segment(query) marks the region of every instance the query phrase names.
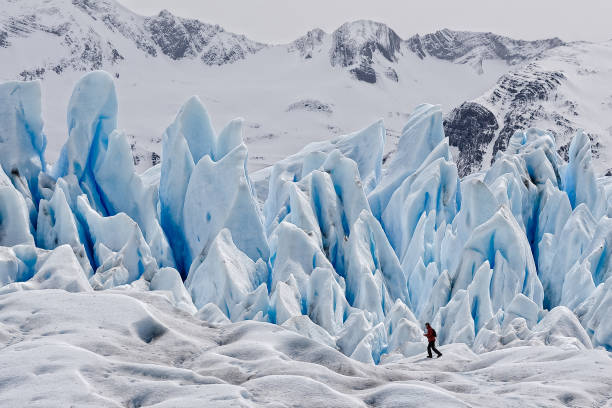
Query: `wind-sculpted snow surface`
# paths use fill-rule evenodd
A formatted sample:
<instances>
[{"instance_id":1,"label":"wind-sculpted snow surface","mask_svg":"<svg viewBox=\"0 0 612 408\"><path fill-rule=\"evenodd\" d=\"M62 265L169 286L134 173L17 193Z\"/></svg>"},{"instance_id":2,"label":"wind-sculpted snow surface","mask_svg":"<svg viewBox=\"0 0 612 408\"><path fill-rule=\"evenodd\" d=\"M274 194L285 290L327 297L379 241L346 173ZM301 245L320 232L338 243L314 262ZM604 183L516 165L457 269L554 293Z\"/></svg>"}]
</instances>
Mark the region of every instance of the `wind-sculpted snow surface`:
<instances>
[{"instance_id":1,"label":"wind-sculpted snow surface","mask_svg":"<svg viewBox=\"0 0 612 408\"><path fill-rule=\"evenodd\" d=\"M383 169L384 126L381 120L355 133L305 147L301 152L280 161L252 185L246 168L247 150L241 135L242 119L233 120L217 134L199 98L188 99L164 133L162 163L141 175L136 174L125 132L117 128L117 105L113 79L104 72L86 74L75 87L68 114L68 138L59 161L51 170L45 166L38 82L0 85L0 128L3 132L0 166L0 280L4 292L57 288L73 292L121 288L136 297L155 290L184 312L215 324L225 325L250 320L277 324L291 341L321 347L318 352L345 361L333 348L361 363L350 363L352 375L367 366L409 357L424 351L423 323L432 322L442 344L463 343L460 353L483 353L508 347L553 345L570 351L601 347L612 351L612 219L612 182L595 178L591 163L589 138L580 132L571 143L568 164L558 155L553 135L534 129L516 132L488 170L461 179L444 133L440 107L425 104L417 107L405 126L394 161ZM133 324L134 331L146 344L173 331L155 318L144 316ZM346 396L347 405L373 404L391 397L381 390ZM215 379L191 372L192 380L217 383L226 391L241 383L224 368L228 374ZM243 323L230 327L248 337L259 330L255 324ZM247 399L266 388L266 379L257 387L231 395ZM339 389L314 382L312 391L337 395ZM412 390L385 384L391 393L412 395ZM249 353L236 347L227 353Z\"/></svg>"},{"instance_id":2,"label":"wind-sculpted snow surface","mask_svg":"<svg viewBox=\"0 0 612 408\"><path fill-rule=\"evenodd\" d=\"M326 345L293 332L293 328L305 326L297 323L283 327L262 322L212 323L214 315L210 306L194 317L173 307L163 291L146 292L116 289L75 293L59 290L26 290L0 295L0 337L3 347L0 356L0 382L11 385L0 388L0 399L6 407L86 406L91 407L350 407L513 407L605 407L610 398L612 362L607 351L588 349L578 339L574 348L566 347L578 323L571 312L549 313L542 321L530 340L520 340L520 347L476 354L461 343L441 346L444 357L433 361L417 356L405 358L399 353L388 354L379 366L361 363ZM543 346L546 337L555 345ZM547 332L547 324L556 328Z\"/></svg>"}]
</instances>

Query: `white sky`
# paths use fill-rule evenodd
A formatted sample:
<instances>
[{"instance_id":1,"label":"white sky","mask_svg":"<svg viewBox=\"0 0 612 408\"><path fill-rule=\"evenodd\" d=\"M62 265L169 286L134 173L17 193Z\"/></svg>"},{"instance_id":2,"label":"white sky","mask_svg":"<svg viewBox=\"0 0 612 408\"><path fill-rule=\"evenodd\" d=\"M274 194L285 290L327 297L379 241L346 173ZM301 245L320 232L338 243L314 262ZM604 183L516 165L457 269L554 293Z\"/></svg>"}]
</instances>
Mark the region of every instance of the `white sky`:
<instances>
[{"instance_id":1,"label":"white sky","mask_svg":"<svg viewBox=\"0 0 612 408\"><path fill-rule=\"evenodd\" d=\"M396 31L404 39L416 33L427 33L443 28L477 31L489 31L521 39L534 39L557 36L567 41L577 40L600 41L612 39L612 0L396 0L118 0L124 5L140 14L153 15L165 8L178 15L221 25L228 31L244 34L254 40L269 43L283 43L292 41L312 28L319 27L330 33L344 22L360 19L368 19L384 22Z\"/></svg>"}]
</instances>

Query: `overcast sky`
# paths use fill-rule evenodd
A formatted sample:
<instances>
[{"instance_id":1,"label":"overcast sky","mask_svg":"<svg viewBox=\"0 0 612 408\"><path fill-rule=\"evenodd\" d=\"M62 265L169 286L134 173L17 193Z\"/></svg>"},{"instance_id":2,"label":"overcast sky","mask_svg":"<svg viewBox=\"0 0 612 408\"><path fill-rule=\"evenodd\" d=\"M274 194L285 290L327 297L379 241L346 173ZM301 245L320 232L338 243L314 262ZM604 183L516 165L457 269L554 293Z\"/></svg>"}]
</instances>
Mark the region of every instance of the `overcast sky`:
<instances>
[{"instance_id":1,"label":"overcast sky","mask_svg":"<svg viewBox=\"0 0 612 408\"><path fill-rule=\"evenodd\" d=\"M219 24L229 31L244 34L254 40L269 43L279 43L290 42L314 27L318 27L330 32L346 21L368 19L384 22L394 29L401 37L406 38L416 33L427 33L443 28L478 31L490 31L522 39L534 39L556 36L568 41L575 40L604 41L612 38L612 0L392 0L178 0L119 0L124 5L140 14L153 15L165 8L180 16L196 18L206 22Z\"/></svg>"}]
</instances>

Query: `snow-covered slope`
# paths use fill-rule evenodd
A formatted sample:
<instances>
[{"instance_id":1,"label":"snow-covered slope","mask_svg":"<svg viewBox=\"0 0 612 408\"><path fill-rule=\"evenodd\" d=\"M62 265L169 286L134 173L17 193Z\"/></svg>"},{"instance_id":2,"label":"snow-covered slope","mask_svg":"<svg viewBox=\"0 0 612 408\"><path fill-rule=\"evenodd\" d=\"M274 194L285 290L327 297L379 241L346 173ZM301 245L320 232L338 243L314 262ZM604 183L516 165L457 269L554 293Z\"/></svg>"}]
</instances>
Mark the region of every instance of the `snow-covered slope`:
<instances>
[{"instance_id":1,"label":"snow-covered slope","mask_svg":"<svg viewBox=\"0 0 612 408\"><path fill-rule=\"evenodd\" d=\"M166 11L151 17L138 16L112 0L94 1L47 0L43 2L31 0L7 0L0 13L0 80L42 79L45 84L43 96L49 161L55 162L66 134L65 114L72 85L86 70L105 69L121 84L118 97L122 107L119 126L127 130L140 172L159 162L161 151L161 133L183 102L193 95L199 96L212 114L217 128L238 115L245 117L245 140L250 150L249 167L254 170L269 166L313 141L323 141L384 118L388 136L386 153L394 151L405 120L414 107L423 101L440 104L446 112L466 101L479 97L503 75L528 63L544 51L564 44L557 39L528 42L515 40L488 33L474 33L443 30L436 33L402 39L388 26L370 21L357 21L343 25L330 34L315 29L290 44L272 46L256 43L242 36L229 33L217 26L174 16Z\"/></svg>"}]
</instances>

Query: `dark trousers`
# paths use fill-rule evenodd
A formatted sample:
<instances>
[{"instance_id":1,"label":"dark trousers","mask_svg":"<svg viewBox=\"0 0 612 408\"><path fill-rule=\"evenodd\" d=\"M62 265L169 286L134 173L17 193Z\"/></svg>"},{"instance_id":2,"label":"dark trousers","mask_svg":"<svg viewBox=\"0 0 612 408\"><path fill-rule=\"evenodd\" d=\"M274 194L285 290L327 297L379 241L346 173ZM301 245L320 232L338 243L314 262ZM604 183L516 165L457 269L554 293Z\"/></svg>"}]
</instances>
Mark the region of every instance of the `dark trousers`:
<instances>
[{"instance_id":1,"label":"dark trousers","mask_svg":"<svg viewBox=\"0 0 612 408\"><path fill-rule=\"evenodd\" d=\"M435 345L435 341L429 341L428 344L427 350L429 358L430 357L432 357L432 350L439 356L442 354L436 349Z\"/></svg>"}]
</instances>

